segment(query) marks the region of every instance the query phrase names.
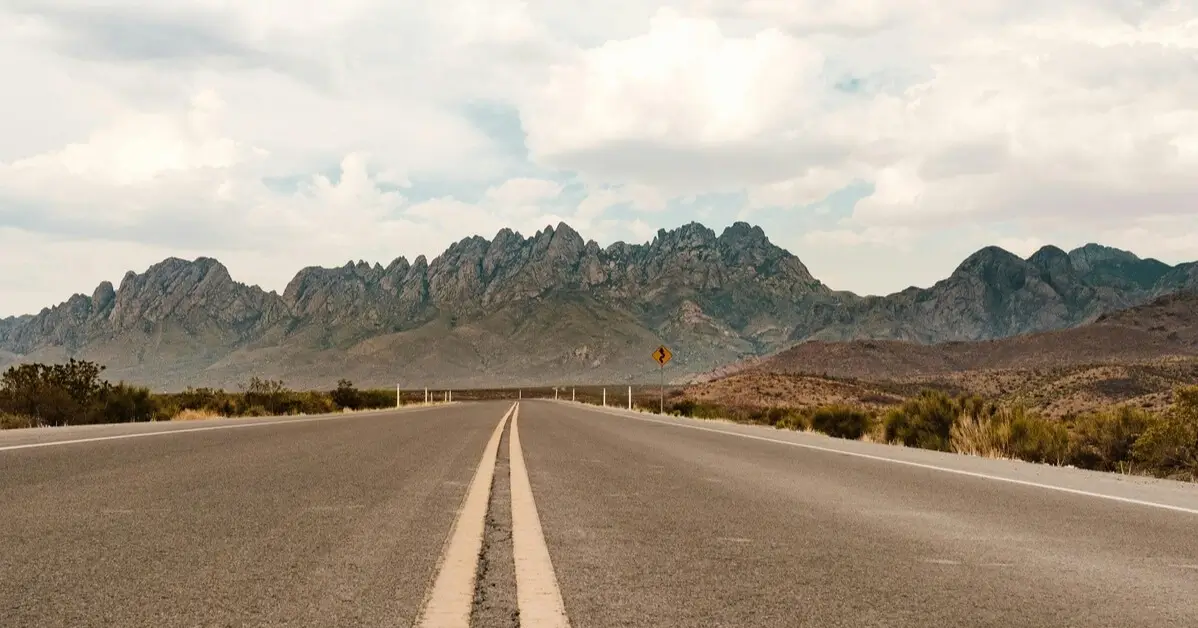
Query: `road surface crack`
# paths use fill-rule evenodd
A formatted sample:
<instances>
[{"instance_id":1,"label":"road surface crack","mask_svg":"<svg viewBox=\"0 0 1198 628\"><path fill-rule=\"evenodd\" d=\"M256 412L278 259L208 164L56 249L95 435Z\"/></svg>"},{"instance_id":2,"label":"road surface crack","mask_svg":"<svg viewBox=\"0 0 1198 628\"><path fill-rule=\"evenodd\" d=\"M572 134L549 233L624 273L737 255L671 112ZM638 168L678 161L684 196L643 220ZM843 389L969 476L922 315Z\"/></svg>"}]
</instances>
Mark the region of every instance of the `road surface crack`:
<instances>
[{"instance_id":1,"label":"road surface crack","mask_svg":"<svg viewBox=\"0 0 1198 628\"><path fill-rule=\"evenodd\" d=\"M511 425L506 426L500 441L486 519L482 546L480 552L470 623L471 627L494 628L511 628L520 626L516 589L516 575L513 555L509 442Z\"/></svg>"}]
</instances>

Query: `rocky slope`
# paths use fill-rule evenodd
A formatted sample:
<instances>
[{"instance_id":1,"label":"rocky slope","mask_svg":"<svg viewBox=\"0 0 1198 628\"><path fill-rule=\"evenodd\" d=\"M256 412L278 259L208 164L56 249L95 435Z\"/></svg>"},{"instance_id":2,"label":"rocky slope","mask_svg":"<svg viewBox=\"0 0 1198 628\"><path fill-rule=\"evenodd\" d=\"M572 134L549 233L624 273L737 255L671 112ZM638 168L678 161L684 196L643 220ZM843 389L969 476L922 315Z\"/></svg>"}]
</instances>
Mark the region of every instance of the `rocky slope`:
<instances>
[{"instance_id":1,"label":"rocky slope","mask_svg":"<svg viewBox=\"0 0 1198 628\"><path fill-rule=\"evenodd\" d=\"M706 379L752 371L781 374L815 374L876 380L910 378L970 371L1017 369L1047 369L1102 364L1124 364L1198 356L1198 294L1186 291L1168 295L1141 305L1100 315L1092 322L1076 327L992 340L922 344L893 340L857 340L849 342L810 341L801 343L762 360L744 361L742 368L726 367Z\"/></svg>"},{"instance_id":2,"label":"rocky slope","mask_svg":"<svg viewBox=\"0 0 1198 628\"><path fill-rule=\"evenodd\" d=\"M718 234L696 222L669 231L661 230L649 244L598 246L563 223L527 237L505 229L490 240L476 236L458 241L434 260L398 258L386 266L353 261L340 268L305 268L278 294L235 282L216 259L166 260L140 274L129 272L116 289L109 282L34 316L0 320L0 364L17 360L55 361L75 356L108 364L108 375L167 389L204 385L233 386L253 375L284 378L292 386L328 386L345 376L363 385L464 386L543 383L547 380L620 382L656 379L656 367L647 357L659 341L676 348L671 370L677 377L773 352L803 340L894 339L928 342L984 339L1076 326L1107 312L1198 285L1198 265L1170 266L1095 244L1069 253L1049 246L1025 260L993 246L969 256L951 276L927 289L912 288L886 297L862 297L832 290L815 279L797 257L771 243L761 229L739 222Z\"/></svg>"}]
</instances>

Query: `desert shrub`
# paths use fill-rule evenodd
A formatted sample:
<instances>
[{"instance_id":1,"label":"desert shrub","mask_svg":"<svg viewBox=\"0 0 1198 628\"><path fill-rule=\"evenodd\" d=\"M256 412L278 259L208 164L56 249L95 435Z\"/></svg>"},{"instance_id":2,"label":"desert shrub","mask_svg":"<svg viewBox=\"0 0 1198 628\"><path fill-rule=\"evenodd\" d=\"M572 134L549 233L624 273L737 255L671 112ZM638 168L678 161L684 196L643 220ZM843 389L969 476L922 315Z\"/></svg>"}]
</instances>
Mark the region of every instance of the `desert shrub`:
<instances>
[{"instance_id":1,"label":"desert shrub","mask_svg":"<svg viewBox=\"0 0 1198 628\"><path fill-rule=\"evenodd\" d=\"M779 407L771 407L767 409L764 419L765 419L765 423L771 426L775 426L780 422L786 419L790 412L789 408Z\"/></svg>"},{"instance_id":2,"label":"desert shrub","mask_svg":"<svg viewBox=\"0 0 1198 628\"><path fill-rule=\"evenodd\" d=\"M35 426L35 421L30 417L11 414L0 411L0 429L13 429L26 428Z\"/></svg>"},{"instance_id":3,"label":"desert shrub","mask_svg":"<svg viewBox=\"0 0 1198 628\"><path fill-rule=\"evenodd\" d=\"M890 442L899 442L907 446L947 451L951 448L951 434L952 426L962 411L962 403L941 392L933 391L924 391L918 396L905 402L898 408L890 410L883 419L885 441Z\"/></svg>"},{"instance_id":4,"label":"desert shrub","mask_svg":"<svg viewBox=\"0 0 1198 628\"><path fill-rule=\"evenodd\" d=\"M157 409L157 403L147 388L132 386L123 383L109 387L103 392L99 412L95 418L95 422L115 423L120 422L143 422L152 420L156 417Z\"/></svg>"},{"instance_id":5,"label":"desert shrub","mask_svg":"<svg viewBox=\"0 0 1198 628\"><path fill-rule=\"evenodd\" d=\"M350 380L344 379L340 379L336 389L330 393L333 402L339 408L355 410L359 409L362 404L361 394L359 390L355 388Z\"/></svg>"},{"instance_id":6,"label":"desert shrub","mask_svg":"<svg viewBox=\"0 0 1198 628\"><path fill-rule=\"evenodd\" d=\"M1173 404L1150 424L1137 439L1133 447L1133 460L1144 465L1155 474L1163 476L1194 479L1198 477L1198 386L1181 389L1175 392Z\"/></svg>"},{"instance_id":7,"label":"desert shrub","mask_svg":"<svg viewBox=\"0 0 1198 628\"><path fill-rule=\"evenodd\" d=\"M188 388L185 392L160 396L159 404L178 407L179 411L188 410L202 410L225 416L237 416L245 410L245 404L242 395L227 392L221 389L201 388L197 389Z\"/></svg>"},{"instance_id":8,"label":"desert shrub","mask_svg":"<svg viewBox=\"0 0 1198 628\"><path fill-rule=\"evenodd\" d=\"M243 394L244 402L248 407L262 407L269 415L276 415L289 414L288 410L294 406L294 399L282 381L276 380L263 379L255 376L245 385Z\"/></svg>"},{"instance_id":9,"label":"desert shrub","mask_svg":"<svg viewBox=\"0 0 1198 628\"><path fill-rule=\"evenodd\" d=\"M32 418L35 425L62 425L93 422L97 405L108 384L98 377L105 368L95 363L71 359L68 363L51 365L39 364L25 364L11 367L0 378L0 411Z\"/></svg>"},{"instance_id":10,"label":"desert shrub","mask_svg":"<svg viewBox=\"0 0 1198 628\"><path fill-rule=\"evenodd\" d=\"M1019 459L1034 462L1060 464L1065 458L1069 442L1067 429L1062 423L1048 419L1019 407L1001 409L993 413L962 414L952 427L950 437L951 449L959 453L992 457Z\"/></svg>"},{"instance_id":11,"label":"desert shrub","mask_svg":"<svg viewBox=\"0 0 1198 628\"><path fill-rule=\"evenodd\" d=\"M264 406L258 405L246 407L241 416L254 417L270 416L271 414Z\"/></svg>"},{"instance_id":12,"label":"desert shrub","mask_svg":"<svg viewBox=\"0 0 1198 628\"><path fill-rule=\"evenodd\" d=\"M13 367L0 376L0 412L28 418L20 421L9 420L9 424L54 425L86 424L110 422L150 421L157 413L157 401L148 389L122 383L114 385L99 378L105 367L95 363L71 359L67 363L51 365L39 364L26 364Z\"/></svg>"},{"instance_id":13,"label":"desert shrub","mask_svg":"<svg viewBox=\"0 0 1198 628\"><path fill-rule=\"evenodd\" d=\"M802 410L794 409L790 409L784 417L776 423L775 427L781 429L786 429L800 431L811 429L811 414Z\"/></svg>"},{"instance_id":14,"label":"desert shrub","mask_svg":"<svg viewBox=\"0 0 1198 628\"><path fill-rule=\"evenodd\" d=\"M1133 447L1141 435L1153 424L1154 416L1138 408L1122 407L1110 411L1092 412L1076 418L1073 422L1066 459L1069 464L1082 468L1104 471L1124 470L1132 460Z\"/></svg>"},{"instance_id":15,"label":"desert shrub","mask_svg":"<svg viewBox=\"0 0 1198 628\"><path fill-rule=\"evenodd\" d=\"M817 410L812 414L810 422L811 428L834 437L852 439L860 439L870 427L870 415L860 410L846 406L829 406Z\"/></svg>"},{"instance_id":16,"label":"desert shrub","mask_svg":"<svg viewBox=\"0 0 1198 628\"><path fill-rule=\"evenodd\" d=\"M397 402L397 394L395 390L383 389L368 389L359 391L359 409L379 409L396 407ZM455 392L454 399L458 400L458 396Z\"/></svg>"},{"instance_id":17,"label":"desert shrub","mask_svg":"<svg viewBox=\"0 0 1198 628\"><path fill-rule=\"evenodd\" d=\"M692 416L697 403L691 399L683 399L669 403L669 410L682 416Z\"/></svg>"},{"instance_id":18,"label":"desert shrub","mask_svg":"<svg viewBox=\"0 0 1198 628\"><path fill-rule=\"evenodd\" d=\"M337 412L340 408L333 398L327 394L319 392L296 393L296 403L294 407L297 413L306 414L326 414Z\"/></svg>"},{"instance_id":19,"label":"desert shrub","mask_svg":"<svg viewBox=\"0 0 1198 628\"><path fill-rule=\"evenodd\" d=\"M193 410L184 410L173 397L163 395L155 396L155 410L151 421L168 421L173 420L182 413L186 411L196 412Z\"/></svg>"}]
</instances>

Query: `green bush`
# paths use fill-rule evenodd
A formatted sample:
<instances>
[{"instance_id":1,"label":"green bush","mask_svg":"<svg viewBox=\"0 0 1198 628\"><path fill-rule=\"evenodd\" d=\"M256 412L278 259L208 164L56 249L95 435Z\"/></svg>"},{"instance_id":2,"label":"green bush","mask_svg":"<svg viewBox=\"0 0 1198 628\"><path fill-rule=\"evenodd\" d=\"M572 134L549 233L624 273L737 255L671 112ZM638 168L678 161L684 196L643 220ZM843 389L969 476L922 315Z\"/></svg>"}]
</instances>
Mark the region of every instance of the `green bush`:
<instances>
[{"instance_id":1,"label":"green bush","mask_svg":"<svg viewBox=\"0 0 1198 628\"><path fill-rule=\"evenodd\" d=\"M327 414L336 412L340 409L338 405L329 395L319 392L297 393L299 403L297 405L299 413L312 415L313 414Z\"/></svg>"},{"instance_id":2,"label":"green bush","mask_svg":"<svg viewBox=\"0 0 1198 628\"><path fill-rule=\"evenodd\" d=\"M397 393L395 390L383 389L369 389L359 391L359 409L377 409L394 408L397 404Z\"/></svg>"},{"instance_id":3,"label":"green bush","mask_svg":"<svg viewBox=\"0 0 1198 628\"><path fill-rule=\"evenodd\" d=\"M355 388L350 380L343 379L339 381L336 389L330 393L332 401L337 407L344 409L356 410L362 407L363 403L362 396L359 390Z\"/></svg>"},{"instance_id":4,"label":"green bush","mask_svg":"<svg viewBox=\"0 0 1198 628\"><path fill-rule=\"evenodd\" d=\"M837 438L859 439L868 431L871 419L870 415L860 410L845 406L831 406L817 409L811 417L810 424L813 429Z\"/></svg>"},{"instance_id":5,"label":"green bush","mask_svg":"<svg viewBox=\"0 0 1198 628\"><path fill-rule=\"evenodd\" d=\"M243 395L245 405L249 407L261 407L269 415L279 415L290 414L289 409L295 404L292 396L282 381L265 379L254 376L245 387Z\"/></svg>"},{"instance_id":6,"label":"green bush","mask_svg":"<svg viewBox=\"0 0 1198 628\"><path fill-rule=\"evenodd\" d=\"M1092 412L1074 419L1066 459L1069 464L1081 468L1105 471L1122 471L1128 468L1132 461L1133 447L1142 434L1153 424L1156 417L1142 410L1128 407L1122 407L1109 411Z\"/></svg>"},{"instance_id":7,"label":"green bush","mask_svg":"<svg viewBox=\"0 0 1198 628\"><path fill-rule=\"evenodd\" d=\"M948 451L951 447L951 431L965 404L939 391L925 391L917 397L904 402L901 406L888 412L883 419L885 441L890 442L898 442L910 447Z\"/></svg>"},{"instance_id":8,"label":"green bush","mask_svg":"<svg viewBox=\"0 0 1198 628\"><path fill-rule=\"evenodd\" d=\"M115 386L99 378L104 367L94 363L72 359L66 363L53 365L25 364L10 368L0 378L0 413L27 418L19 420L10 419L5 422L9 425L63 425L114 422L145 421L153 419L158 411L156 401L148 389L128 385L121 383Z\"/></svg>"},{"instance_id":9,"label":"green bush","mask_svg":"<svg viewBox=\"0 0 1198 628\"><path fill-rule=\"evenodd\" d=\"M1174 404L1159 416L1144 430L1133 446L1133 459L1138 463L1144 465L1155 474L1167 477L1175 477L1183 479L1198 479L1198 386L1181 389L1175 392Z\"/></svg>"},{"instance_id":10,"label":"green bush","mask_svg":"<svg viewBox=\"0 0 1198 628\"><path fill-rule=\"evenodd\" d=\"M131 386L121 383L108 389L104 392L100 410L96 422L112 423L123 422L143 422L155 419L157 412L157 403L147 388Z\"/></svg>"}]
</instances>

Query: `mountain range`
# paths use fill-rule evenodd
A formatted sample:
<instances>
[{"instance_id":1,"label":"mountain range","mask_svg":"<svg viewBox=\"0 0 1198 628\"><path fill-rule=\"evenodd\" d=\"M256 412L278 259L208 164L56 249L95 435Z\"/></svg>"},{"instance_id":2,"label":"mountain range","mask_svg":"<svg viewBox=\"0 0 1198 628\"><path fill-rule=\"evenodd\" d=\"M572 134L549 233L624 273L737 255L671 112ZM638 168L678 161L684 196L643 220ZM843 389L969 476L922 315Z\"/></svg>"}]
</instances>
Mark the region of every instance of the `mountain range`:
<instances>
[{"instance_id":1,"label":"mountain range","mask_svg":"<svg viewBox=\"0 0 1198 628\"><path fill-rule=\"evenodd\" d=\"M813 277L799 258L771 243L762 229L739 221L718 234L697 222L658 232L650 243L599 246L563 223L527 237L506 228L489 240L476 236L455 243L433 260L398 258L386 266L352 261L339 268L305 267L280 294L236 282L218 260L169 258L140 273L128 272L117 287L108 282L35 315L0 319L0 365L24 361L54 362L76 357L106 364L106 376L169 390L193 386L233 387L254 375L279 378L296 387L327 387L344 377L360 385L440 388L580 382L653 382L658 373L649 355L660 342L672 347L675 357L666 371L674 380L750 357L772 354L801 342L879 339L927 343L985 340L1072 327L1167 294L1198 288L1198 263L1171 265L1094 243L1068 252L1048 245L1026 259L996 247L987 247L966 258L949 277L928 288L912 288L884 297L864 297L830 288Z\"/></svg>"}]
</instances>

